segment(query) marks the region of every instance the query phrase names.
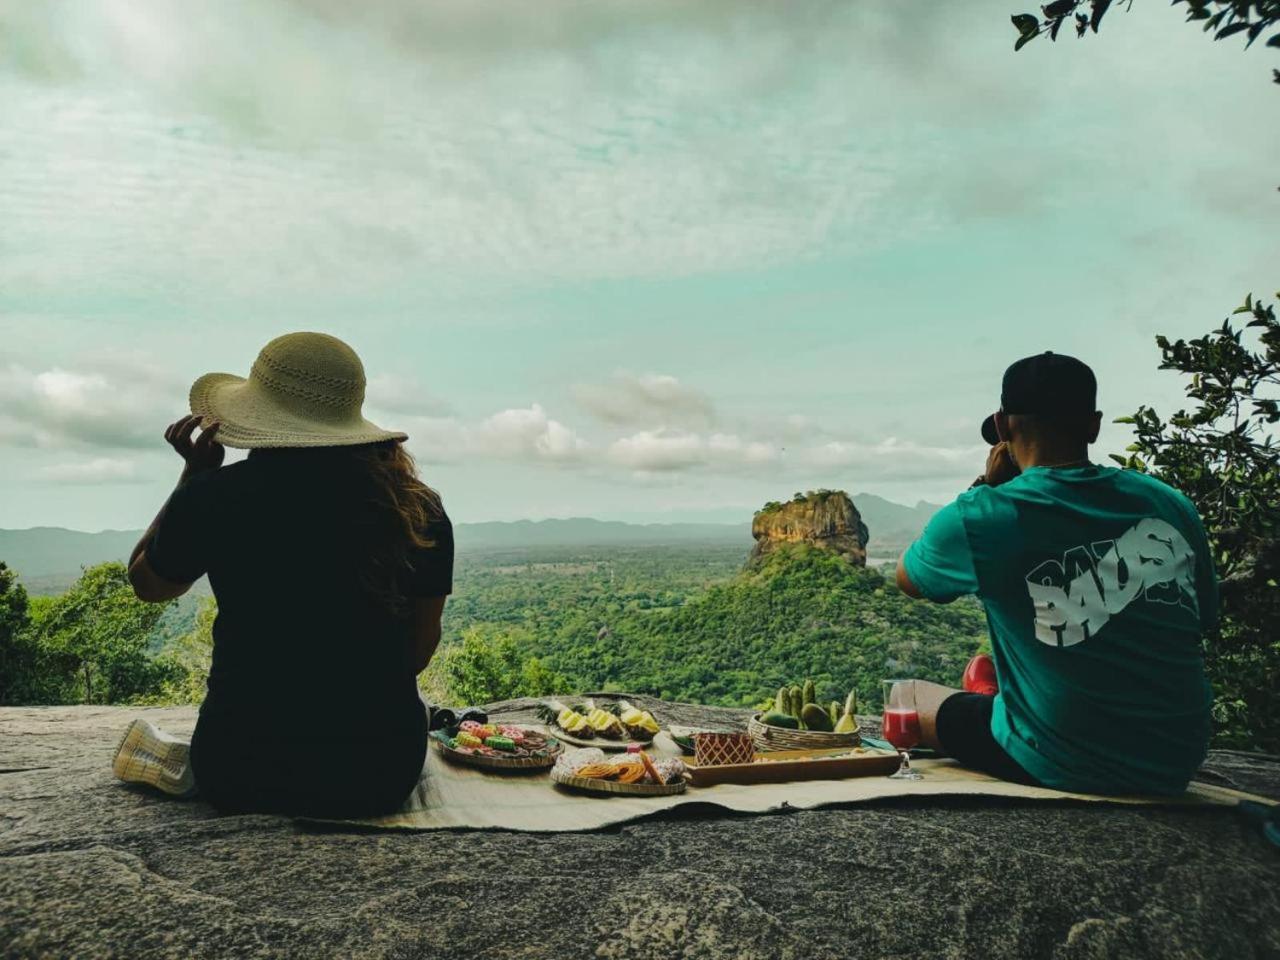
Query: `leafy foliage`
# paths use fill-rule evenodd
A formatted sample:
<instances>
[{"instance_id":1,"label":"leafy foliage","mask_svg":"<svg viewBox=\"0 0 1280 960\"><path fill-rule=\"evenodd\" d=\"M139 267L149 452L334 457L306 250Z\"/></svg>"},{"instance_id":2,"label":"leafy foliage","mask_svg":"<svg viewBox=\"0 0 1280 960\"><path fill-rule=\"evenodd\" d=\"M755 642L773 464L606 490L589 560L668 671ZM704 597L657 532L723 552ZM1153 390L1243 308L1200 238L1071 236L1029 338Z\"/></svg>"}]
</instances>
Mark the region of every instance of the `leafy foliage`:
<instances>
[{"instance_id":1,"label":"leafy foliage","mask_svg":"<svg viewBox=\"0 0 1280 960\"><path fill-rule=\"evenodd\" d=\"M687 594L679 604L660 606L595 602L547 605L532 597L528 631L519 642L568 679L568 689L624 690L672 699L727 705L753 706L796 677L813 677L822 699L842 699L855 686L865 702L875 704L881 678L896 673L955 683L967 657L986 641L985 617L976 601L962 601L944 608L905 598L880 572L855 567L836 555L804 545L791 545L769 556L761 566ZM590 599L594 589L583 583L579 594Z\"/></svg>"},{"instance_id":2,"label":"leafy foliage","mask_svg":"<svg viewBox=\"0 0 1280 960\"><path fill-rule=\"evenodd\" d=\"M7 696L14 701L56 703L104 703L127 702L153 694L176 674L173 666L148 654L149 636L168 605L143 603L135 598L123 564L112 562L89 567L64 595L29 604L31 617L18 636L14 673L6 673Z\"/></svg>"},{"instance_id":3,"label":"leafy foliage","mask_svg":"<svg viewBox=\"0 0 1280 960\"><path fill-rule=\"evenodd\" d=\"M487 625L469 627L463 634L461 642L443 651L433 662L433 667L440 673L446 695L439 698L458 705L473 705L525 697L536 697L565 691L568 684L564 677L549 669L541 659L525 652L530 645L527 637L520 637L521 631L511 631Z\"/></svg>"},{"instance_id":4,"label":"leafy foliage","mask_svg":"<svg viewBox=\"0 0 1280 960\"><path fill-rule=\"evenodd\" d=\"M16 574L0 561L0 704L17 702L21 698L25 679L32 674L34 667L34 651L24 641L24 635L30 620L28 595L22 585L17 581Z\"/></svg>"},{"instance_id":5,"label":"leafy foliage","mask_svg":"<svg viewBox=\"0 0 1280 960\"><path fill-rule=\"evenodd\" d=\"M207 681L212 659L213 642L212 627L217 614L216 601L211 597L205 597L200 600L193 624L189 630L166 643L156 658L164 677L158 691L144 698L145 702L166 703L200 703L207 692Z\"/></svg>"},{"instance_id":6,"label":"leafy foliage","mask_svg":"<svg viewBox=\"0 0 1280 960\"><path fill-rule=\"evenodd\" d=\"M1248 48L1262 35L1280 24L1280 0L1173 0L1173 5L1186 5L1188 22L1202 22L1205 32L1212 31L1215 40L1243 34ZM1112 0L1053 0L1041 7L1042 18L1028 13L1014 15L1010 18L1018 34L1014 49L1019 50L1036 37L1047 34L1055 42L1063 25L1069 22L1073 24L1077 37L1082 37L1089 31L1096 33L1103 18L1112 4ZM1280 30L1268 37L1267 46L1280 47ZM1275 80L1280 83L1280 71L1276 71ZM1132 6L1132 0L1126 0L1126 9Z\"/></svg>"},{"instance_id":7,"label":"leafy foliage","mask_svg":"<svg viewBox=\"0 0 1280 960\"><path fill-rule=\"evenodd\" d=\"M1280 419L1280 328L1274 306L1249 296L1235 314L1250 316L1241 329L1228 320L1211 333L1191 341L1156 338L1162 355L1161 369L1174 370L1191 378L1185 392L1194 405L1164 418L1148 406L1116 421L1133 425L1137 437L1125 455L1112 457L1123 466L1148 472L1181 490L1193 501L1205 522L1221 581L1221 627L1205 640L1206 665L1215 691L1214 715L1222 745L1280 747L1280 634L1280 453L1274 441L1274 426Z\"/></svg>"},{"instance_id":8,"label":"leafy foliage","mask_svg":"<svg viewBox=\"0 0 1280 960\"><path fill-rule=\"evenodd\" d=\"M799 492L795 493L790 503L822 503L831 497L842 492L824 488L815 491ZM755 515L767 515L781 510L788 504L778 501L768 501L761 509L757 511Z\"/></svg>"}]
</instances>

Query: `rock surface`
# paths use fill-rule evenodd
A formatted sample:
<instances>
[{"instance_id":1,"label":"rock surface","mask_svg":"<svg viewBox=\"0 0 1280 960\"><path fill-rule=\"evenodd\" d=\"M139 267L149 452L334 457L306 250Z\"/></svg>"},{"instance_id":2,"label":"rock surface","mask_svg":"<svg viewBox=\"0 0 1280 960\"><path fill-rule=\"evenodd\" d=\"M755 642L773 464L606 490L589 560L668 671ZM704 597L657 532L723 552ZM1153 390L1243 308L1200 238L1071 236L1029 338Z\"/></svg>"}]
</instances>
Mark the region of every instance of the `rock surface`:
<instances>
[{"instance_id":1,"label":"rock surface","mask_svg":"<svg viewBox=\"0 0 1280 960\"><path fill-rule=\"evenodd\" d=\"M189 957L554 958L933 958L1280 957L1280 854L1232 811L1135 808L1037 802L903 801L748 818L691 809L602 833L543 835L490 832L385 833L321 829L273 817L220 817L199 801L178 802L113 781L108 763L125 722L140 713L173 733L189 733L196 717L192 708L0 708L0 955L7 957ZM1256 755L1215 753L1203 776L1280 798L1280 759ZM743 712L673 705L633 696L667 722L741 721ZM530 700L495 706L495 717L533 719Z\"/></svg>"},{"instance_id":2,"label":"rock surface","mask_svg":"<svg viewBox=\"0 0 1280 960\"><path fill-rule=\"evenodd\" d=\"M849 496L845 492L822 490L785 503L768 504L754 515L751 534L756 541L747 564L754 565L767 555L786 545L802 543L839 554L858 566L865 566L869 531Z\"/></svg>"}]
</instances>

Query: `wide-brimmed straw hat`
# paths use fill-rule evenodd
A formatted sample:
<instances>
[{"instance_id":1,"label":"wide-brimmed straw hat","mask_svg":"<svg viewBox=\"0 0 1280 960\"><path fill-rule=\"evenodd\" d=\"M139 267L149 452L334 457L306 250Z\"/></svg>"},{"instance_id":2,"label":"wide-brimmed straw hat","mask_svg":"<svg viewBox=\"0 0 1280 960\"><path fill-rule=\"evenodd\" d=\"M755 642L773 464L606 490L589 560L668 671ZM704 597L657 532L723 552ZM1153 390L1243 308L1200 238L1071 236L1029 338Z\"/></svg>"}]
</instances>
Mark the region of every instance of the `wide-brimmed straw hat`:
<instances>
[{"instance_id":1,"label":"wide-brimmed straw hat","mask_svg":"<svg viewBox=\"0 0 1280 960\"><path fill-rule=\"evenodd\" d=\"M366 381L363 365L352 347L332 336L309 331L281 335L262 348L247 378L225 373L208 373L196 380L189 394L191 413L219 423L217 442L237 448L346 446L380 441L408 439L405 433L385 430L362 417Z\"/></svg>"}]
</instances>

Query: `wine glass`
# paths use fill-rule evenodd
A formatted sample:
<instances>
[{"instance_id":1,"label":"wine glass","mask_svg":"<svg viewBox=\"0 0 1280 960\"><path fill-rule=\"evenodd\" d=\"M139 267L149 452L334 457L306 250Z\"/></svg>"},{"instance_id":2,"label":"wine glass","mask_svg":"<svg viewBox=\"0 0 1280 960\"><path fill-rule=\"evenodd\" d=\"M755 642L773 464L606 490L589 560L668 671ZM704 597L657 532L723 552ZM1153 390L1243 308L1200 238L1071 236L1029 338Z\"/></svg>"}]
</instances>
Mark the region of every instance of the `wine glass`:
<instances>
[{"instance_id":1,"label":"wine glass","mask_svg":"<svg viewBox=\"0 0 1280 960\"><path fill-rule=\"evenodd\" d=\"M893 779L914 780L923 780L922 774L911 768L907 751L918 744L921 738L920 722L916 702L914 680L884 680L883 685L883 713L882 730L885 739L901 752L901 764L898 770L889 777Z\"/></svg>"}]
</instances>

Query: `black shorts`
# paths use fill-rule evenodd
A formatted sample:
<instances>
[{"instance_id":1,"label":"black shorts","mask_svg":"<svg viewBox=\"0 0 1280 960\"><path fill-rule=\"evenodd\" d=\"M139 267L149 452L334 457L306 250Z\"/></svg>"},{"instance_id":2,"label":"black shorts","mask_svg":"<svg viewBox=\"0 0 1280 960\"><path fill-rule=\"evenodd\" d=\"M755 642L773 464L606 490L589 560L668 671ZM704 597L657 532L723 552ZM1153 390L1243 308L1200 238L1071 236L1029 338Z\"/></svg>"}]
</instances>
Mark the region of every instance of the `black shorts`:
<instances>
[{"instance_id":1,"label":"black shorts","mask_svg":"<svg viewBox=\"0 0 1280 960\"><path fill-rule=\"evenodd\" d=\"M937 736L944 753L968 767L976 769L1003 780L1036 786L1041 785L1006 753L993 736L990 728L995 697L976 693L962 692L948 697L939 707L936 719Z\"/></svg>"}]
</instances>

